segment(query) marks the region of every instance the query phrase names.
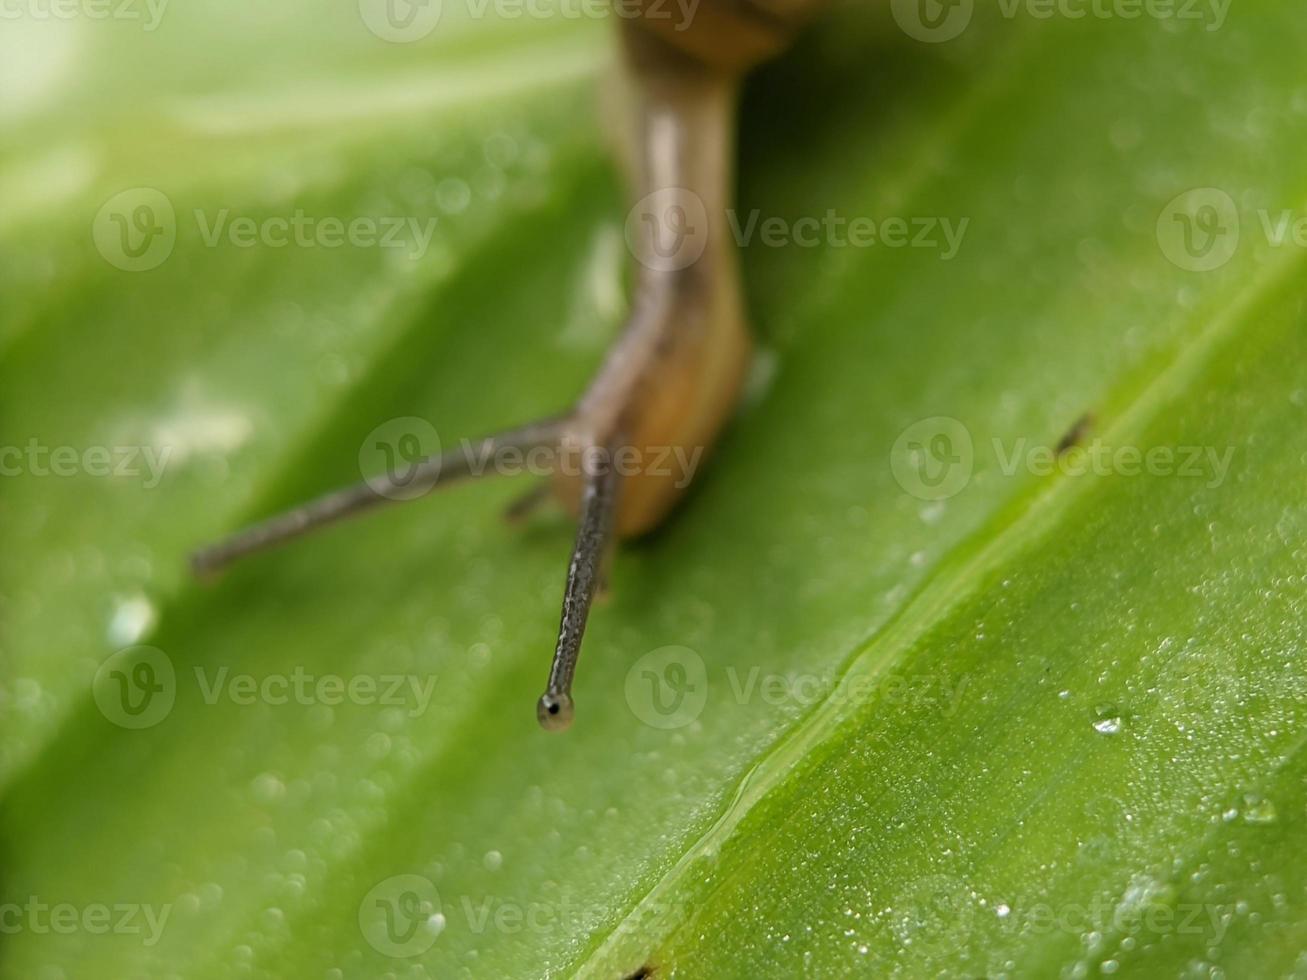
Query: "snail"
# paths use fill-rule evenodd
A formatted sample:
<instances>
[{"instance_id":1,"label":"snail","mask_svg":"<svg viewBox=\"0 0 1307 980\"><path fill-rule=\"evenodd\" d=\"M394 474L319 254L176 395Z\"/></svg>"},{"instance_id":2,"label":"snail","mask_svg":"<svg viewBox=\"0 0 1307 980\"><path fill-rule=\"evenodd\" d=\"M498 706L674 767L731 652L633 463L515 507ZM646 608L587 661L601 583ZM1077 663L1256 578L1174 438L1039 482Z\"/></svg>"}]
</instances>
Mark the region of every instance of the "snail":
<instances>
[{"instance_id":1,"label":"snail","mask_svg":"<svg viewBox=\"0 0 1307 980\"><path fill-rule=\"evenodd\" d=\"M671 19L663 0L626 0L620 33L634 131L628 163L637 202L627 234L639 264L629 320L582 398L566 414L485 437L472 446L421 459L404 476L402 496L392 473L326 495L254 525L192 555L194 572L208 575L245 556L396 498L406 499L492 469L476 464L506 451L549 454L553 464L548 488L577 519L578 528L566 579L559 632L545 692L537 702L537 718L545 730L562 730L573 721L572 683L592 602L603 586L614 541L647 533L663 521L693 476L693 464L715 440L736 405L751 357L736 248L727 224L734 183L734 119L741 80L751 68L783 50L824 0L701 0L688 22ZM521 517L546 495L535 491L509 509ZM656 458L671 464L642 467L631 462Z\"/></svg>"}]
</instances>

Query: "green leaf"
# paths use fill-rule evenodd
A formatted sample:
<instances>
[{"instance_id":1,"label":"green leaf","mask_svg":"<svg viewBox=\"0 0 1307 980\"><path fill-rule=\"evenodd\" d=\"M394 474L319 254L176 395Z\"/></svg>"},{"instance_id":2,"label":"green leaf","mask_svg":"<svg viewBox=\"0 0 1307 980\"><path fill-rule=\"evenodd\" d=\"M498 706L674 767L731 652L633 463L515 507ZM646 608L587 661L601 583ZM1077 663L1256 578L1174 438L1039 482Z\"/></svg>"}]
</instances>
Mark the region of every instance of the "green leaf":
<instances>
[{"instance_id":1,"label":"green leaf","mask_svg":"<svg viewBox=\"0 0 1307 980\"><path fill-rule=\"evenodd\" d=\"M612 40L594 21L448 17L422 44L384 45L347 9L224 3L169 10L154 33L128 23L19 21L0 53L38 50L44 70L0 99L0 416L5 422L0 579L0 971L20 977L624 976L647 966L658 976L1296 975L1307 968L1303 642L1307 327L1302 250L1275 223L1303 215L1306 95L1297 66L1307 25L1287 11L1232 11L1223 23L979 10L958 39L927 45L899 31L891 15L842 6L749 84L742 111L740 215L874 220L890 239L854 248L824 229L817 247L749 245L743 263L762 354L746 403L690 498L662 532L625 548L586 638L573 731L550 737L535 722L572 533L557 515L512 531L498 517L517 489L507 482L463 487L308 538L201 587L184 571L187 550L302 497L357 478L370 432L395 417L430 419L445 444L563 408L595 367L624 314L623 198L597 106ZM218 215L266 218L437 218L426 248L243 247L206 237ZM122 272L98 253L93 228L105 202L133 187L162 192L175 212L176 244L156 269ZM169 451L162 474L96 475L91 447ZM112 698L144 666L168 692L139 729ZM1225 262L1201 272L1181 239L1186 213ZM358 684L400 677L394 704ZM924 237L895 246L892 217ZM941 222L963 233L952 255Z\"/></svg>"}]
</instances>

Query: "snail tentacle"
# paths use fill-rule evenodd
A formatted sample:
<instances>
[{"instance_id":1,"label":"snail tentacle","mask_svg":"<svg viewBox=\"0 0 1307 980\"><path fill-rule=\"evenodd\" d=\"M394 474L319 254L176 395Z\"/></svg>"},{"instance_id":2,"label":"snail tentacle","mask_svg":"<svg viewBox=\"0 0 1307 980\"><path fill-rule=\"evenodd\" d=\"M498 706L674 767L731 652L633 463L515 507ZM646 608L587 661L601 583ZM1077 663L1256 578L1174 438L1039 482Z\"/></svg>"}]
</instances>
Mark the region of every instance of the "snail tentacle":
<instances>
[{"instance_id":1,"label":"snail tentacle","mask_svg":"<svg viewBox=\"0 0 1307 980\"><path fill-rule=\"evenodd\" d=\"M197 575L209 575L218 572L234 561L285 543L317 529L382 505L419 498L434 490L468 478L476 478L496 472L496 467L484 464L506 449L526 452L543 447L556 447L567 427L567 419L551 419L488 436L472 444L419 460L401 477L394 473L384 473L329 493L241 530L218 543L193 552L190 565Z\"/></svg>"}]
</instances>

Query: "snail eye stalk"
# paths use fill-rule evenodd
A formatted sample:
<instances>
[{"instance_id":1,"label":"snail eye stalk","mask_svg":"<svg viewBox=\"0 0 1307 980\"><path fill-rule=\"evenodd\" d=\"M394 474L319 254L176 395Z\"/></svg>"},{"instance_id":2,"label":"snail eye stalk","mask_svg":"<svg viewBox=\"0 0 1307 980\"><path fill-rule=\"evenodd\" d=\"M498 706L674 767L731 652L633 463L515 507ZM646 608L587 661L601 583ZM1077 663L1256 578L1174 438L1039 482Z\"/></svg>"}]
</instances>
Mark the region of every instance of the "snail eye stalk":
<instances>
[{"instance_id":1,"label":"snail eye stalk","mask_svg":"<svg viewBox=\"0 0 1307 980\"><path fill-rule=\"evenodd\" d=\"M573 720L574 708L571 689L590 610L597 591L601 588L608 554L613 542L613 532L619 489L618 477L610 454L586 473L578 529L567 576L558 638L545 693L538 700L537 716L542 728L553 731L566 730Z\"/></svg>"},{"instance_id":2,"label":"snail eye stalk","mask_svg":"<svg viewBox=\"0 0 1307 980\"><path fill-rule=\"evenodd\" d=\"M528 451L557 445L565 425L560 420L548 420L486 437L471 447L464 447L418 461L415 468L406 472L402 488L392 474L384 474L361 483L334 491L240 531L226 539L194 553L190 564L197 575L206 576L216 573L238 559L278 546L312 531L381 505L422 496L431 491L471 477L492 474L494 467L479 464L506 450Z\"/></svg>"}]
</instances>

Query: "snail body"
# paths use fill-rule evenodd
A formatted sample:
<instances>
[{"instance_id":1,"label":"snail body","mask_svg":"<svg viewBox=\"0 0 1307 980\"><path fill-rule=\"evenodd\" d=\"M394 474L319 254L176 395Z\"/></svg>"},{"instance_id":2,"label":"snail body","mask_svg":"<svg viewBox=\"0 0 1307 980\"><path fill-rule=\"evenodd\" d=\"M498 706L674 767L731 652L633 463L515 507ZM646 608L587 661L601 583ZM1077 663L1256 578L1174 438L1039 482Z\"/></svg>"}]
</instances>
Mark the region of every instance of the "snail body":
<instances>
[{"instance_id":1,"label":"snail body","mask_svg":"<svg viewBox=\"0 0 1307 980\"><path fill-rule=\"evenodd\" d=\"M751 352L737 256L726 217L733 198L734 122L740 82L750 68L784 48L800 24L820 8L824 0L702 0L687 24L673 22L663 12L663 0L637 0L636 14L621 21L622 64L633 94L631 176L634 200L627 240L639 265L629 320L589 387L572 410L559 417L486 437L473 454L457 450L423 460L405 474L404 494L391 494L384 475L324 496L244 530L192 556L193 568L202 574L373 506L477 475L470 463L505 450L550 450L556 463L550 487L559 501L577 517L578 529L566 580L559 633L546 690L536 705L539 722L547 729L567 728L573 717L571 687L586 623L615 538L640 535L661 524L687 487L702 456L715 441L737 402ZM518 513L540 499L534 493Z\"/></svg>"}]
</instances>

